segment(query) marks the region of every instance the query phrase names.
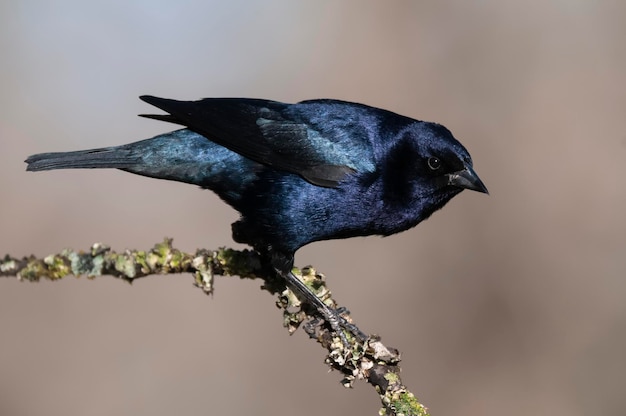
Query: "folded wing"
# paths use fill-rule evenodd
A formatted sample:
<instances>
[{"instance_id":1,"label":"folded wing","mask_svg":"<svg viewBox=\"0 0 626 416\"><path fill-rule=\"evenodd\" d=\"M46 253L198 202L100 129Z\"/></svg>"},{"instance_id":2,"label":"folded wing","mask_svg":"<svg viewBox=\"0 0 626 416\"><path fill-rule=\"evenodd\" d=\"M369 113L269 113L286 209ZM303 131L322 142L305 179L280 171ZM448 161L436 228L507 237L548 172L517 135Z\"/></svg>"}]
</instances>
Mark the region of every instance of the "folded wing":
<instances>
[{"instance_id":1,"label":"folded wing","mask_svg":"<svg viewBox=\"0 0 626 416\"><path fill-rule=\"evenodd\" d=\"M349 105L344 102L332 100L313 100L291 105L270 100L235 98L209 98L197 101L180 101L149 96L141 96L142 100L170 114L141 116L183 125L217 143L250 159L263 164L300 175L313 184L326 187L334 187L349 175L359 172L372 172L375 168L371 136L376 130L376 115L369 111L369 107ZM364 124L364 117L370 118Z\"/></svg>"}]
</instances>

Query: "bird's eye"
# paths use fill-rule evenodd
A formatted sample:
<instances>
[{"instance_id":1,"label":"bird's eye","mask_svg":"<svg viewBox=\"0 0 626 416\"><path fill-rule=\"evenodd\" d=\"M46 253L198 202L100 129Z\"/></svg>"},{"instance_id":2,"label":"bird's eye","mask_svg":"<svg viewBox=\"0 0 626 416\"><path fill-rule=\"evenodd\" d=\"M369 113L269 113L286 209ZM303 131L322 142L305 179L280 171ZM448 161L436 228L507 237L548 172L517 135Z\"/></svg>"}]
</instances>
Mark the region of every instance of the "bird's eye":
<instances>
[{"instance_id":1,"label":"bird's eye","mask_svg":"<svg viewBox=\"0 0 626 416\"><path fill-rule=\"evenodd\" d=\"M440 159L436 157L430 157L427 162L430 169L434 171L439 169L440 168L442 164Z\"/></svg>"}]
</instances>

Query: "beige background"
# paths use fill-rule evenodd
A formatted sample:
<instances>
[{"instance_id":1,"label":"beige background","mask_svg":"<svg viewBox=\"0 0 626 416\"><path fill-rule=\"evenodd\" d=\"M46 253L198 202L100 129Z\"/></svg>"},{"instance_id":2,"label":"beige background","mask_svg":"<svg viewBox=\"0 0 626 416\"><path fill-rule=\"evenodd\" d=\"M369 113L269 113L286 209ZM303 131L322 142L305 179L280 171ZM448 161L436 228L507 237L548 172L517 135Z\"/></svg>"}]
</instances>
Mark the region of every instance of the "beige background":
<instances>
[{"instance_id":1,"label":"beige background","mask_svg":"<svg viewBox=\"0 0 626 416\"><path fill-rule=\"evenodd\" d=\"M209 96L247 96L289 101L325 97L354 100L447 125L472 153L477 170L491 191L490 197L466 191L416 229L383 240L375 237L314 244L298 252L297 265L313 264L325 273L338 300L349 307L360 326L403 352L403 378L435 415L623 415L626 404L626 190L623 179L626 154L626 3L619 1L394 1L268 1L98 2L5 0L0 4L0 253L45 255L66 247L85 248L97 240L117 248L147 248L169 235L182 250L233 245L229 229L237 214L210 193L190 186L147 179L115 171L24 172L23 158L35 152L78 149L125 143L166 131L171 126L134 116L152 110L136 98L142 93L189 100ZM273 299L254 282L220 278L213 299L192 288L190 276L149 278L130 286L112 279L70 279L56 283L24 284L8 278L0 281L0 415L317 415L376 414L379 404L373 390L363 383L344 391L337 373L327 373L322 352L301 333L288 337ZM246 313L230 316L242 304ZM357 275L365 289L355 290Z\"/></svg>"}]
</instances>

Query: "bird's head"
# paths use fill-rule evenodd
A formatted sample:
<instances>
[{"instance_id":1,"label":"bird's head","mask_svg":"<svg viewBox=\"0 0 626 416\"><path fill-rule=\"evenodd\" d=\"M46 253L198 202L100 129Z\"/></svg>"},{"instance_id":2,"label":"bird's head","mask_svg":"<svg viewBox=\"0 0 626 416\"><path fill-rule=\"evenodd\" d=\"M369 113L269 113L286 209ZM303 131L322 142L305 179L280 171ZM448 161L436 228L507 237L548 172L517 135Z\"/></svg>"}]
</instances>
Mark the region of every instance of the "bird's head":
<instances>
[{"instance_id":1,"label":"bird's head","mask_svg":"<svg viewBox=\"0 0 626 416\"><path fill-rule=\"evenodd\" d=\"M418 163L422 165L421 169L426 177L432 178L434 184L441 189L452 187L460 190L467 189L488 194L487 189L474 170L471 157L463 145L455 139L450 131L445 127L435 123L421 122L416 127L418 134L417 140L413 139L417 146Z\"/></svg>"},{"instance_id":2,"label":"bird's head","mask_svg":"<svg viewBox=\"0 0 626 416\"><path fill-rule=\"evenodd\" d=\"M471 157L466 149L456 140L448 129L439 124L426 122L414 122L398 133L397 139L388 155L384 177L387 200L413 207L415 212L421 212L418 222L426 218L442 207L453 197L465 189L488 193L487 189L474 170Z\"/></svg>"}]
</instances>

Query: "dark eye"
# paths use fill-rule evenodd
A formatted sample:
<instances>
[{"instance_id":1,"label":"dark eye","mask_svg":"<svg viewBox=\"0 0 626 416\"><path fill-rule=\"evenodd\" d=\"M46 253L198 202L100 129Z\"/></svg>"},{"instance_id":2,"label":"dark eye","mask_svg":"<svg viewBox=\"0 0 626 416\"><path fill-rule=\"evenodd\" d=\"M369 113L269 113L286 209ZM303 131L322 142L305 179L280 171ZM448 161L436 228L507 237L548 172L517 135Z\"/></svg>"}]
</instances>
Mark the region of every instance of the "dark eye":
<instances>
[{"instance_id":1,"label":"dark eye","mask_svg":"<svg viewBox=\"0 0 626 416\"><path fill-rule=\"evenodd\" d=\"M440 159L436 157L430 157L427 162L430 169L434 171L439 169L440 168L442 164Z\"/></svg>"}]
</instances>

